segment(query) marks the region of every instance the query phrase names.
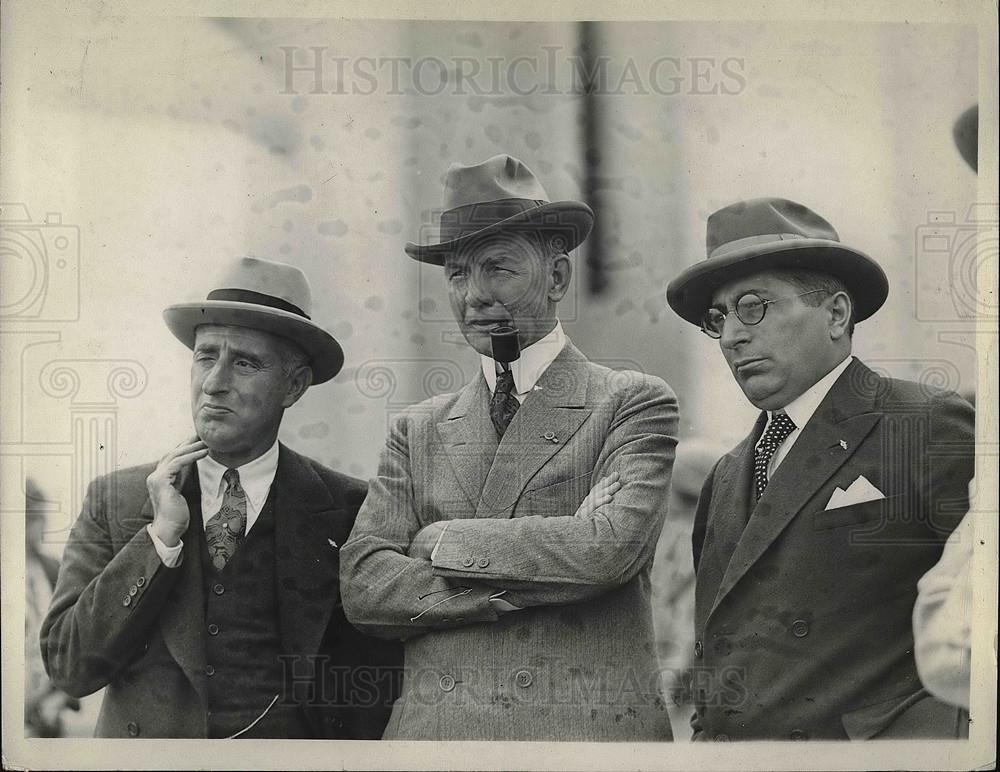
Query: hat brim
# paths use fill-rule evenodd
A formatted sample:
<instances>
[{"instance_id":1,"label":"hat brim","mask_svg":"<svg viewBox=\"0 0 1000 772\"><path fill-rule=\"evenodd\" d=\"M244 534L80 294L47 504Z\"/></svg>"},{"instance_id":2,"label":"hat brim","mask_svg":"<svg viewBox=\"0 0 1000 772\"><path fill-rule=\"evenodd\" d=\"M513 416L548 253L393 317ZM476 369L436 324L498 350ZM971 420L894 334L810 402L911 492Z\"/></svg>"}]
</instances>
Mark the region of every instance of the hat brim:
<instances>
[{"instance_id":1,"label":"hat brim","mask_svg":"<svg viewBox=\"0 0 1000 772\"><path fill-rule=\"evenodd\" d=\"M809 270L835 276L844 282L853 299L855 320L861 321L871 316L882 306L888 295L888 280L884 271L871 257L838 242L821 239L797 239L749 246L722 256L707 259L685 270L667 286L667 301L671 308L686 321L699 326L716 290L729 281L762 271L777 269Z\"/></svg>"},{"instance_id":2,"label":"hat brim","mask_svg":"<svg viewBox=\"0 0 1000 772\"><path fill-rule=\"evenodd\" d=\"M263 331L289 339L303 349L309 358L313 376L313 384L323 383L333 378L343 367L344 355L341 346L333 336L311 321L295 314L278 309L272 309L253 304L234 301L204 301L195 303L174 304L163 311L163 317L170 331L187 347L193 349L197 327L203 325L227 325L244 327Z\"/></svg>"},{"instance_id":3,"label":"hat brim","mask_svg":"<svg viewBox=\"0 0 1000 772\"><path fill-rule=\"evenodd\" d=\"M561 235L564 240L558 245L561 251L568 252L576 248L589 234L594 224L594 213L585 203L573 201L559 201L540 205L455 239L431 245L420 245L410 242L405 245L405 252L415 260L440 266L444 264L446 256L468 242L503 230L528 229Z\"/></svg>"}]
</instances>

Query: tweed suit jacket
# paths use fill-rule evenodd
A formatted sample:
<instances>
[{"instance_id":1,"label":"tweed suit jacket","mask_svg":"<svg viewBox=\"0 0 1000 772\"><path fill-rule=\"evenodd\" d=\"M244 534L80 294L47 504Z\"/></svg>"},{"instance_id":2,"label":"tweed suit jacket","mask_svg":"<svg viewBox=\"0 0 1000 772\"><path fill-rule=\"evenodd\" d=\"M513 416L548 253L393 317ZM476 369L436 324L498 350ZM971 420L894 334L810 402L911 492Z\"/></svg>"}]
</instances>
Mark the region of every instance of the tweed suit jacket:
<instances>
[{"instance_id":1,"label":"tweed suit jacket","mask_svg":"<svg viewBox=\"0 0 1000 772\"><path fill-rule=\"evenodd\" d=\"M702 489L692 539L696 566L695 739L848 739L957 736L962 729L959 712L929 697L919 682L914 661L911 619L919 578L939 559L946 538L968 509L968 485L974 466L974 413L968 402L925 385L881 377L856 359L842 373L788 452L754 508L751 490L755 443L764 429L764 413L749 437L719 461ZM846 491L862 475L885 497L828 509L836 487Z\"/></svg>"},{"instance_id":2,"label":"tweed suit jacket","mask_svg":"<svg viewBox=\"0 0 1000 772\"><path fill-rule=\"evenodd\" d=\"M413 406L393 422L375 479L341 557L341 574L347 618L366 633L405 640L404 686L386 731L386 739L553 740L670 740L670 723L660 694L651 620L649 569L664 516L675 443L677 408L674 395L662 380L635 372L616 372L589 362L572 344L567 344L530 392L499 443L488 413L489 391L481 372L460 391ZM624 484L612 502L589 517L573 516L594 483L616 470ZM431 560L410 558L406 551L418 530L436 521L450 522ZM501 614L490 598L503 590L503 598L523 610Z\"/></svg>"},{"instance_id":3,"label":"tweed suit jacket","mask_svg":"<svg viewBox=\"0 0 1000 772\"><path fill-rule=\"evenodd\" d=\"M121 470L93 481L66 547L51 605L41 631L42 656L53 683L71 695L84 696L106 687L95 735L107 737L207 737L205 620L198 533L202 516L197 472L189 474L181 490L191 511L191 524L184 537L183 562L174 569L163 565L145 527L154 517L145 482L154 467L147 465ZM363 636L345 620L339 596L339 545L346 540L365 492L364 483L331 470L281 445L274 483L276 567L281 644L290 677L287 697L301 704L317 738L375 739L381 735L395 694L401 661L400 646Z\"/></svg>"}]
</instances>

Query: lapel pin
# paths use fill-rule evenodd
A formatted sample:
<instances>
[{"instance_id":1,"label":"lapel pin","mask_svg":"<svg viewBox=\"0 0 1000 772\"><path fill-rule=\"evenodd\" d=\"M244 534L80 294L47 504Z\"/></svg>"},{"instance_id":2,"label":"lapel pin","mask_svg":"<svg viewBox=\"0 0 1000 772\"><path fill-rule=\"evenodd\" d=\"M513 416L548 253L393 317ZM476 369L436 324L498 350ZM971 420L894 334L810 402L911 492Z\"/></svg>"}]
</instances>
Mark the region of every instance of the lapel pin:
<instances>
[{"instance_id":1,"label":"lapel pin","mask_svg":"<svg viewBox=\"0 0 1000 772\"><path fill-rule=\"evenodd\" d=\"M338 547L337 543L334 540L330 539L326 539L332 548L337 549Z\"/></svg>"},{"instance_id":2,"label":"lapel pin","mask_svg":"<svg viewBox=\"0 0 1000 772\"><path fill-rule=\"evenodd\" d=\"M556 443L560 442L558 438L553 432L549 431L542 435L542 438L551 442Z\"/></svg>"},{"instance_id":3,"label":"lapel pin","mask_svg":"<svg viewBox=\"0 0 1000 772\"><path fill-rule=\"evenodd\" d=\"M844 450L846 451L848 448L848 446L845 440L841 439L839 442L840 447Z\"/></svg>"}]
</instances>

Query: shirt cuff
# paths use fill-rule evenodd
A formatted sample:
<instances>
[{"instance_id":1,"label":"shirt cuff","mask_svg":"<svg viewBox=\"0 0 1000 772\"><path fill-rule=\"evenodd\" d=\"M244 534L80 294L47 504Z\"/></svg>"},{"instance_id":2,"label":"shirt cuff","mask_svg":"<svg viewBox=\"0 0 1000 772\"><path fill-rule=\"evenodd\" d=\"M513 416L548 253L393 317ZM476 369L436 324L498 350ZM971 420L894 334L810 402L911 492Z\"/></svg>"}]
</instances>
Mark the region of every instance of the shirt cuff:
<instances>
[{"instance_id":1,"label":"shirt cuff","mask_svg":"<svg viewBox=\"0 0 1000 772\"><path fill-rule=\"evenodd\" d=\"M158 555L165 566L169 568L174 568L181 564L182 557L183 540L179 541L174 547L169 547L162 542L152 529L152 524L147 524L147 531Z\"/></svg>"},{"instance_id":2,"label":"shirt cuff","mask_svg":"<svg viewBox=\"0 0 1000 772\"><path fill-rule=\"evenodd\" d=\"M430 560L433 562L444 535L450 525L450 521L446 521L443 528L442 528L438 538L435 543L430 556Z\"/></svg>"}]
</instances>

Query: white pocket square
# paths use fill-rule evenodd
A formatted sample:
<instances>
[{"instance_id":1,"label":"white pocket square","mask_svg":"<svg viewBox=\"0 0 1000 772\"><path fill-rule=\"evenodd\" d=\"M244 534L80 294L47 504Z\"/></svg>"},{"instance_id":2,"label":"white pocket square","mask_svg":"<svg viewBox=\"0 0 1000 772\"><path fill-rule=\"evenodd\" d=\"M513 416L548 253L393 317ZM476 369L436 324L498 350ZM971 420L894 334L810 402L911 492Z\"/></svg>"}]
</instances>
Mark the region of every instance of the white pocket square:
<instances>
[{"instance_id":1,"label":"white pocket square","mask_svg":"<svg viewBox=\"0 0 1000 772\"><path fill-rule=\"evenodd\" d=\"M825 511L867 502L885 499L885 495L862 474L846 490L836 487L825 508Z\"/></svg>"}]
</instances>

